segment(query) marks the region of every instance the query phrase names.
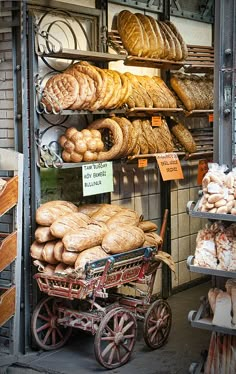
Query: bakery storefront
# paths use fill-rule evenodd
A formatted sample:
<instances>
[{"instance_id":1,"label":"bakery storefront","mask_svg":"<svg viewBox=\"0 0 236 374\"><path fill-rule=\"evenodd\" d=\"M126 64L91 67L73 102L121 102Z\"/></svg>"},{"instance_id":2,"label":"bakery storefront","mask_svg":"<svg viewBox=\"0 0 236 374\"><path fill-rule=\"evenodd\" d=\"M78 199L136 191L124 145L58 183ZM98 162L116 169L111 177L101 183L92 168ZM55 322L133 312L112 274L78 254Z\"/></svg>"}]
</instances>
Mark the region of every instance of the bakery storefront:
<instances>
[{"instance_id":1,"label":"bakery storefront","mask_svg":"<svg viewBox=\"0 0 236 374\"><path fill-rule=\"evenodd\" d=\"M190 328L209 329L210 342L209 351L198 365L191 365L192 373L236 373L235 315L236 281L236 226L235 111L235 28L236 0L218 1L138 1L86 1L61 1L1 1L0 6L0 316L0 370L18 361L19 357L40 350L47 351L60 349L69 341L75 328L94 335L94 350L98 368L116 369L132 359L139 322L143 322L143 336L148 349L155 350L168 344L173 318L168 298L184 290L209 281L209 289L197 312L189 313Z\"/></svg>"}]
</instances>

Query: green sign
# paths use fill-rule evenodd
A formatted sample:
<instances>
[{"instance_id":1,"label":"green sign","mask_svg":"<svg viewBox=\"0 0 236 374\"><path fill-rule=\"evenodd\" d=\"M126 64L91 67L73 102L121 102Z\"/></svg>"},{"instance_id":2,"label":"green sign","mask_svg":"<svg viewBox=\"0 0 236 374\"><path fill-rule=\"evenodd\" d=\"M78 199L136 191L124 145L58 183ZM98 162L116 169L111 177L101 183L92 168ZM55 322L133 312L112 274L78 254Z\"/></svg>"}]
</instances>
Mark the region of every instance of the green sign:
<instances>
[{"instance_id":1,"label":"green sign","mask_svg":"<svg viewBox=\"0 0 236 374\"><path fill-rule=\"evenodd\" d=\"M113 179L113 167L112 162L103 162L99 163L95 163L87 164L82 166L83 193L83 196L87 196L111 192L114 190Z\"/></svg>"}]
</instances>

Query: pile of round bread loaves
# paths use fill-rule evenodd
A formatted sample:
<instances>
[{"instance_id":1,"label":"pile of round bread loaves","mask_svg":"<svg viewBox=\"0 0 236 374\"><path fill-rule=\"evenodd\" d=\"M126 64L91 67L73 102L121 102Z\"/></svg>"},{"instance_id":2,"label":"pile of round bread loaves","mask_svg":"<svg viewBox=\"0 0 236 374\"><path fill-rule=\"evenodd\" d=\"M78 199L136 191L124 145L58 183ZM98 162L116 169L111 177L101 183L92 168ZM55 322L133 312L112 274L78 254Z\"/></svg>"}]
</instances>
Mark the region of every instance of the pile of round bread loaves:
<instances>
[{"instance_id":1,"label":"pile of round bread loaves","mask_svg":"<svg viewBox=\"0 0 236 374\"><path fill-rule=\"evenodd\" d=\"M80 131L73 127L67 129L64 135L60 137L59 142L63 150L62 157L65 162L97 161L111 160L131 156L135 156L141 154L150 154L170 152L174 151L173 137L182 145L187 152L192 153L196 151L196 145L192 136L188 129L183 125L172 120L171 123L171 132L166 122L163 118L159 127L152 127L150 120L146 119L142 120L138 119L131 121L124 117L113 117L100 119L93 122L89 125L87 129ZM101 133L105 130L109 131L108 141L109 149L104 149L104 144L101 139Z\"/></svg>"},{"instance_id":2,"label":"pile of round bread loaves","mask_svg":"<svg viewBox=\"0 0 236 374\"><path fill-rule=\"evenodd\" d=\"M170 21L156 21L153 17L139 13L134 14L127 10L122 10L117 16L117 28L123 44L129 55L150 58L172 60L177 61L181 61L186 59L188 55L188 49L181 35L174 24Z\"/></svg>"},{"instance_id":3,"label":"pile of round bread loaves","mask_svg":"<svg viewBox=\"0 0 236 374\"><path fill-rule=\"evenodd\" d=\"M127 72L123 73L109 69L102 69L83 61L81 61L71 66L62 73L56 74L49 78L44 87L42 95L41 102L48 112L59 112L64 109L79 110L87 110L92 111L104 109L106 110L120 108L123 106L130 108L139 107L154 108L176 108L176 100L171 92L162 79L157 76L152 77L135 75Z\"/></svg>"},{"instance_id":4,"label":"pile of round bread loaves","mask_svg":"<svg viewBox=\"0 0 236 374\"><path fill-rule=\"evenodd\" d=\"M36 266L38 266L38 270L48 274L76 274L77 277L85 277L85 266L88 261L93 261L106 257L110 254L121 253L141 247L152 246L159 246L162 242L161 237L156 233L157 225L150 221L142 221L140 216L136 211L115 205L107 204L94 204L77 206L70 202L64 201L51 201L41 205L36 212L36 221L38 226L35 232L35 241L31 244L30 252Z\"/></svg>"}]
</instances>

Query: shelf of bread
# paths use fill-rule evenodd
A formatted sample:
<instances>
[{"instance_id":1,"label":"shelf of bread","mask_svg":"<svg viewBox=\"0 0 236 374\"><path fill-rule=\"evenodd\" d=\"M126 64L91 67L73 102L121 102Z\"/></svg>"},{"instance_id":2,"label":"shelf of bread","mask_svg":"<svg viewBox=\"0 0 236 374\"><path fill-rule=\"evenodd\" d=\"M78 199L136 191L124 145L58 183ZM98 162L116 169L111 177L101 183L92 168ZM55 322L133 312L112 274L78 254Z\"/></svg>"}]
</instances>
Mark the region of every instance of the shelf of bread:
<instances>
[{"instance_id":1,"label":"shelf of bread","mask_svg":"<svg viewBox=\"0 0 236 374\"><path fill-rule=\"evenodd\" d=\"M129 66L142 67L155 68L165 70L179 70L182 66L183 68L183 62L178 62L162 59L149 58L145 57L131 56L127 56L124 61L124 65Z\"/></svg>"},{"instance_id":2,"label":"shelf of bread","mask_svg":"<svg viewBox=\"0 0 236 374\"><path fill-rule=\"evenodd\" d=\"M214 276L216 276L228 278L236 278L236 269L235 271L231 271L215 269L212 268L194 265L194 263L195 257L191 255L187 259L187 265L188 269L192 272L209 275Z\"/></svg>"},{"instance_id":3,"label":"shelf of bread","mask_svg":"<svg viewBox=\"0 0 236 374\"><path fill-rule=\"evenodd\" d=\"M18 200L18 177L16 176L9 179L1 179L0 182L0 216L4 214L16 205Z\"/></svg>"},{"instance_id":4,"label":"shelf of bread","mask_svg":"<svg viewBox=\"0 0 236 374\"><path fill-rule=\"evenodd\" d=\"M189 201L187 207L187 212L190 216L200 218L202 218L214 221L230 221L235 222L236 220L236 215L223 213L223 214L207 212L204 212L199 210L199 206L201 205L202 198L197 201L198 202L193 201Z\"/></svg>"},{"instance_id":5,"label":"shelf of bread","mask_svg":"<svg viewBox=\"0 0 236 374\"><path fill-rule=\"evenodd\" d=\"M135 108L131 108L126 111L126 115L131 117L132 116L168 116L166 117L172 116L175 114L181 113L185 113L184 112L183 108L155 108L137 107L133 107Z\"/></svg>"},{"instance_id":6,"label":"shelf of bread","mask_svg":"<svg viewBox=\"0 0 236 374\"><path fill-rule=\"evenodd\" d=\"M108 34L109 41L109 45L117 51L117 53L120 53L125 56L124 63L127 66L148 67L166 70L179 70L184 65L183 61L176 61L165 59L142 57L130 55L128 53L124 47L120 36L117 30L111 30Z\"/></svg>"},{"instance_id":7,"label":"shelf of bread","mask_svg":"<svg viewBox=\"0 0 236 374\"><path fill-rule=\"evenodd\" d=\"M92 111L86 110L73 110L67 109L57 112L53 113L55 114L66 115L102 115L111 116L117 114L126 114L127 110L126 108L118 108L116 109L106 110L104 109Z\"/></svg>"},{"instance_id":8,"label":"shelf of bread","mask_svg":"<svg viewBox=\"0 0 236 374\"><path fill-rule=\"evenodd\" d=\"M232 335L236 335L236 310L235 306L236 294L236 283L235 279L228 279L225 284L224 289L218 288L217 287L209 289L207 297L201 297L200 301L201 303L198 311L189 311L188 319L192 326L195 327L215 331L220 333Z\"/></svg>"},{"instance_id":9,"label":"shelf of bread","mask_svg":"<svg viewBox=\"0 0 236 374\"><path fill-rule=\"evenodd\" d=\"M57 58L65 59L90 61L99 62L107 62L123 60L126 58L126 54L107 53L103 52L91 51L85 51L73 49L63 48L59 51L55 52L51 51L45 52L42 54L40 51L38 54L36 50L36 52L40 57L51 58Z\"/></svg>"},{"instance_id":10,"label":"shelf of bread","mask_svg":"<svg viewBox=\"0 0 236 374\"><path fill-rule=\"evenodd\" d=\"M184 68L185 72L190 73L192 73L213 72L214 66L214 48L210 46L188 45L187 44L188 50L188 56L184 62Z\"/></svg>"},{"instance_id":11,"label":"shelf of bread","mask_svg":"<svg viewBox=\"0 0 236 374\"><path fill-rule=\"evenodd\" d=\"M224 334L235 335L236 335L236 328L232 329L233 328L220 327L222 326L214 325L212 322L212 317L203 317L199 319L195 319L195 317L198 312L196 311L190 311L189 315L191 315L191 319L188 321L190 322L192 327L213 331Z\"/></svg>"},{"instance_id":12,"label":"shelf of bread","mask_svg":"<svg viewBox=\"0 0 236 374\"><path fill-rule=\"evenodd\" d=\"M0 272L2 271L9 265L14 261L17 255L17 233L16 231L10 234L6 234L0 233Z\"/></svg>"},{"instance_id":13,"label":"shelf of bread","mask_svg":"<svg viewBox=\"0 0 236 374\"><path fill-rule=\"evenodd\" d=\"M199 117L210 116L208 115L213 114L213 109L197 109L199 110L184 111L185 116L188 117Z\"/></svg>"},{"instance_id":14,"label":"shelf of bread","mask_svg":"<svg viewBox=\"0 0 236 374\"><path fill-rule=\"evenodd\" d=\"M16 291L15 286L12 286L12 287L8 289L0 288L0 327L2 326L14 315L15 311L15 303Z\"/></svg>"}]
</instances>

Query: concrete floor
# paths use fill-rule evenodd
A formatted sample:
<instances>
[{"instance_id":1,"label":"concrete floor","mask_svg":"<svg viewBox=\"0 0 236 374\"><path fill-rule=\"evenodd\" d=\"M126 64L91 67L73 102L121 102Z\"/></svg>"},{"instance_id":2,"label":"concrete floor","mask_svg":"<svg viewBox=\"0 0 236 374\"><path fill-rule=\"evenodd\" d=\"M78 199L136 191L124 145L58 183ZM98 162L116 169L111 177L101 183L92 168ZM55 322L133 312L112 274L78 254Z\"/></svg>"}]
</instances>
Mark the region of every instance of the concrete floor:
<instances>
[{"instance_id":1,"label":"concrete floor","mask_svg":"<svg viewBox=\"0 0 236 374\"><path fill-rule=\"evenodd\" d=\"M210 332L202 330L194 329L189 325L187 318L189 311L198 309L200 296L207 295L211 283L204 283L170 297L168 301L171 307L173 316L173 324L167 344L163 347L154 351L150 351L145 344L142 335L142 329L140 325L137 341L131 359L126 365L114 370L108 371L113 374L185 374L189 372L189 367L192 362L199 362L201 351L208 348L210 337ZM69 341L66 346L56 351L46 352L38 352L27 355L22 358L17 366L10 367L3 373L12 374L34 374L38 373L69 374L91 374L97 372L105 372L106 370L99 365L95 359L93 349L93 337L78 331Z\"/></svg>"}]
</instances>

